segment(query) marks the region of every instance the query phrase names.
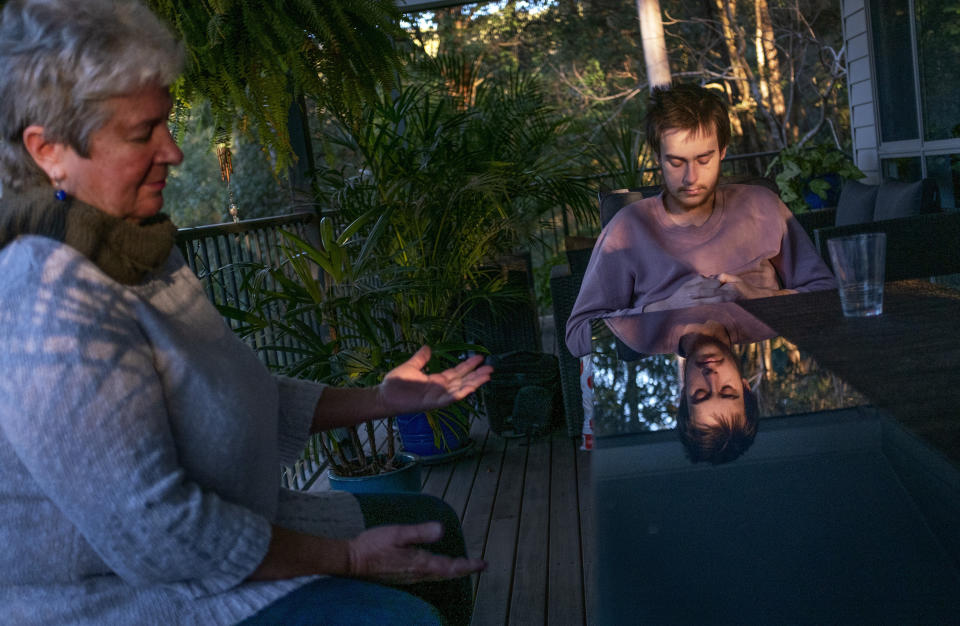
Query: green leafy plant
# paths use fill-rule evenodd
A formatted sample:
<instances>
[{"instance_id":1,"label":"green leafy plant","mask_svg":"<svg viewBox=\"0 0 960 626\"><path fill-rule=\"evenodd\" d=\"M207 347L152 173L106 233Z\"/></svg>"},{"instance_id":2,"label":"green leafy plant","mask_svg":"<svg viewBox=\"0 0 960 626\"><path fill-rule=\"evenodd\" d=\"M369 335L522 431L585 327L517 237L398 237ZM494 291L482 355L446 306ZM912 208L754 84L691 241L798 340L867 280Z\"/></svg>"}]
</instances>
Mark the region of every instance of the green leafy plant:
<instances>
[{"instance_id":1,"label":"green leafy plant","mask_svg":"<svg viewBox=\"0 0 960 626\"><path fill-rule=\"evenodd\" d=\"M366 214L336 233L331 219L323 218L319 225L319 241L314 243L284 231L283 260L276 265L252 264L231 267L242 271L244 278L243 292L251 298L244 306L220 305L221 313L240 322L237 334L270 337L258 345L261 350L285 352L291 359L279 369L280 373L339 386L369 386L379 383L386 373L410 357L419 348L422 335L414 328L403 328L397 324L391 308L398 293L418 287L400 268L386 275L373 265L372 241L383 233L384 216L372 221ZM338 476L373 475L394 469L395 450L394 421L392 417L385 420L385 453L380 454L374 425L368 422L361 427L340 428L315 436L314 441ZM433 358L427 369L435 371L452 365L463 352L480 348L469 344L437 341L433 346ZM434 418L436 432L441 424Z\"/></svg>"},{"instance_id":2,"label":"green leafy plant","mask_svg":"<svg viewBox=\"0 0 960 626\"><path fill-rule=\"evenodd\" d=\"M394 308L401 325L461 319L479 305L494 307L512 294L498 282L498 258L532 244L553 207L564 206L585 219L591 211L590 192L579 174L578 158L582 150L562 147L562 139L569 122L546 104L537 77L515 72L481 81L482 67L461 57L412 58L408 80L367 107L360 127L341 124L328 128L321 140L350 158L329 162L318 177L320 197L331 199L349 220L371 211L388 216L390 235L376 238L376 256L384 267L398 267L426 288L397 299ZM460 329L447 325L446 330L455 335ZM464 76L473 77L471 84L464 85Z\"/></svg>"},{"instance_id":3,"label":"green leafy plant","mask_svg":"<svg viewBox=\"0 0 960 626\"><path fill-rule=\"evenodd\" d=\"M536 78L517 74L472 85L469 90L447 79L462 66L476 71L477 65L458 58L411 59L411 82L383 92L365 106L360 118L344 120L327 128L320 142L337 147L347 160L330 162L318 174L317 196L336 207L337 224L329 217L319 220L319 241L308 241L287 233L283 262L273 267L247 267L247 291L255 296L247 306L224 307L223 313L243 321L242 333L262 333L274 339L262 348L287 352L294 360L282 371L291 375L341 385L372 385L424 344L430 345L434 356L427 369L443 369L469 351L484 348L468 341L464 323L478 306L496 309L514 303L525 294L509 287L497 258L532 240L549 208L562 203L584 212L590 208L586 186L576 177L575 154L556 147L567 121L545 104ZM372 453L372 430L362 446L357 432L348 431L320 439L327 459L341 465ZM428 415L437 440L447 414L432 413ZM468 403L455 408L452 419L474 410ZM388 446L393 444L392 421L388 420ZM361 471L380 471L375 465Z\"/></svg>"},{"instance_id":4,"label":"green leafy plant","mask_svg":"<svg viewBox=\"0 0 960 626\"><path fill-rule=\"evenodd\" d=\"M847 155L831 144L826 143L810 147L794 145L783 149L771 162L766 171L766 175L777 172L775 179L780 191L781 200L795 213L803 213L810 209L805 196L809 191L826 201L831 187L830 175L839 177L838 185L845 180L856 180L866 176Z\"/></svg>"},{"instance_id":5,"label":"green leafy plant","mask_svg":"<svg viewBox=\"0 0 960 626\"><path fill-rule=\"evenodd\" d=\"M617 118L616 126L609 124L599 129L600 139L591 145L589 152L597 167L604 175L601 182L605 189L637 188L654 184L657 177L656 163L644 141L642 133L637 129L642 128L642 121L625 115Z\"/></svg>"},{"instance_id":6,"label":"green leafy plant","mask_svg":"<svg viewBox=\"0 0 960 626\"><path fill-rule=\"evenodd\" d=\"M301 96L311 97L347 119L356 117L365 99L373 96L381 85L390 86L403 65L397 44L408 38L399 22L400 12L391 0L165 0L147 0L151 9L167 21L185 45L187 61L183 78L173 87L180 115L199 102L209 101L219 133L218 140L228 142L234 129L250 131L273 153L278 171L291 164L294 157L288 131L288 116L293 102Z\"/></svg>"}]
</instances>

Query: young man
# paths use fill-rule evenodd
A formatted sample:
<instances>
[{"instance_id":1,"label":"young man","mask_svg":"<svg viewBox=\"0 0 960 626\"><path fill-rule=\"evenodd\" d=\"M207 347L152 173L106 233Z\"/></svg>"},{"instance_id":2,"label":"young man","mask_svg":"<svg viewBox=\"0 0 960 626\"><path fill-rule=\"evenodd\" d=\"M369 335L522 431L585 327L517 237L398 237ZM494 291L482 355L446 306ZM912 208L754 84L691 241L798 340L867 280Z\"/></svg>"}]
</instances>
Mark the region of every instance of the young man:
<instances>
[{"instance_id":1,"label":"young man","mask_svg":"<svg viewBox=\"0 0 960 626\"><path fill-rule=\"evenodd\" d=\"M646 122L647 141L662 170L663 193L626 206L617 213L601 233L592 254L580 291L566 328L566 341L571 353L578 357L590 353L590 320L599 317L686 307L694 304L834 288L834 279L805 233L776 194L765 187L749 185L719 185L720 166L731 136L726 102L714 91L693 85L680 85L653 92Z\"/></svg>"}]
</instances>

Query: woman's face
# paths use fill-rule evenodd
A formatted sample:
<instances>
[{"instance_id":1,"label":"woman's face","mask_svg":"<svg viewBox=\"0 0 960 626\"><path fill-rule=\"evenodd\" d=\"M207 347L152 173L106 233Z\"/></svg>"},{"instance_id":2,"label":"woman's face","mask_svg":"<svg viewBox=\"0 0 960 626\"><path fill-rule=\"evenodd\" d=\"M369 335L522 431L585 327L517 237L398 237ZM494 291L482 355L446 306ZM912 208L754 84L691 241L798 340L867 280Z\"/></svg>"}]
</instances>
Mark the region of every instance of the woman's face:
<instances>
[{"instance_id":1,"label":"woman's face","mask_svg":"<svg viewBox=\"0 0 960 626\"><path fill-rule=\"evenodd\" d=\"M164 187L169 166L179 164L184 157L171 136L167 125L172 103L167 87L150 86L130 94L109 99L107 105L112 114L106 124L91 135L89 158L82 157L68 146L62 155L60 187L70 195L113 216L138 222L161 211L163 203L162 191Z\"/></svg>"}]
</instances>

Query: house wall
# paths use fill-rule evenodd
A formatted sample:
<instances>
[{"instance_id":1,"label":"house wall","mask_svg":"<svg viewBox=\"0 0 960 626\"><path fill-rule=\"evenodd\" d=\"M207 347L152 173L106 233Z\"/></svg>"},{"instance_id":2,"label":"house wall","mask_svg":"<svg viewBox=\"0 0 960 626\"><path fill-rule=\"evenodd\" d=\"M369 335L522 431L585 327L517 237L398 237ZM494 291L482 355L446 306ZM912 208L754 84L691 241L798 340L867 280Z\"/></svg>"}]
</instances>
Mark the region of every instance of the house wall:
<instances>
[{"instance_id":1,"label":"house wall","mask_svg":"<svg viewBox=\"0 0 960 626\"><path fill-rule=\"evenodd\" d=\"M878 155L878 146L879 142L875 111L872 66L870 61L867 13L864 0L842 0L843 30L846 49L848 94L854 157L856 164L868 176L861 182L870 183L879 183L881 179Z\"/></svg>"}]
</instances>

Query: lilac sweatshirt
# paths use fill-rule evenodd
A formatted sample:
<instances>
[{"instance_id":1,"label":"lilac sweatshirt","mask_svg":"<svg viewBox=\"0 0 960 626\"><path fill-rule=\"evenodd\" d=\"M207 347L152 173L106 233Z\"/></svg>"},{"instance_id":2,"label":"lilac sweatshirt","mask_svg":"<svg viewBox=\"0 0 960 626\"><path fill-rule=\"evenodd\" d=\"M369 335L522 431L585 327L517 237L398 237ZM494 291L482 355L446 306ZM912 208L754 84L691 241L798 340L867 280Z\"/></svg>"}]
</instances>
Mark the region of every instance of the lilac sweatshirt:
<instances>
[{"instance_id":1,"label":"lilac sweatshirt","mask_svg":"<svg viewBox=\"0 0 960 626\"><path fill-rule=\"evenodd\" d=\"M644 306L665 299L695 275L714 276L724 272L738 275L753 286L804 291L835 288L834 278L802 228L776 194L764 187L749 185L725 185L718 187L714 211L706 222L699 226L682 226L674 224L666 212L661 195L641 200L622 208L602 231L592 253L579 294L566 327L566 344L574 356L583 356L591 351L590 319L642 312Z\"/></svg>"}]
</instances>

